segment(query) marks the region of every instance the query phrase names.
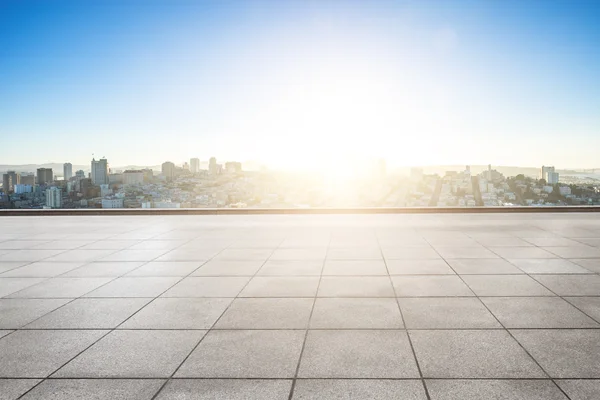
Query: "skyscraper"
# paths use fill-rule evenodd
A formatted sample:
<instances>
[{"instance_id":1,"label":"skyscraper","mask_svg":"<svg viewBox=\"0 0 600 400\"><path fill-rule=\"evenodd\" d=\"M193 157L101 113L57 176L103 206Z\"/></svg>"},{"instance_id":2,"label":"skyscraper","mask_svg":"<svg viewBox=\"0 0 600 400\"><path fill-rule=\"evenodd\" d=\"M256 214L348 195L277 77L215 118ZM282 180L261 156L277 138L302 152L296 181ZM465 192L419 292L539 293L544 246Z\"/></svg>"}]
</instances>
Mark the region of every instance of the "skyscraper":
<instances>
[{"instance_id":1,"label":"skyscraper","mask_svg":"<svg viewBox=\"0 0 600 400\"><path fill-rule=\"evenodd\" d=\"M86 178L85 177L85 172L83 170L80 170L76 171L76 177L80 179Z\"/></svg>"},{"instance_id":2,"label":"skyscraper","mask_svg":"<svg viewBox=\"0 0 600 400\"><path fill-rule=\"evenodd\" d=\"M73 176L72 169L72 164L70 163L65 163L63 166L63 176L64 180L68 180Z\"/></svg>"},{"instance_id":3,"label":"skyscraper","mask_svg":"<svg viewBox=\"0 0 600 400\"><path fill-rule=\"evenodd\" d=\"M216 175L218 169L216 159L215 157L211 157L209 161L209 173L212 175Z\"/></svg>"},{"instance_id":4,"label":"skyscraper","mask_svg":"<svg viewBox=\"0 0 600 400\"><path fill-rule=\"evenodd\" d=\"M37 184L40 185L44 185L53 181L53 170L50 168L38 168L37 171Z\"/></svg>"},{"instance_id":5,"label":"skyscraper","mask_svg":"<svg viewBox=\"0 0 600 400\"><path fill-rule=\"evenodd\" d=\"M55 187L51 187L46 190L46 206L52 208L60 208L62 205L62 192L60 188Z\"/></svg>"},{"instance_id":6,"label":"skyscraper","mask_svg":"<svg viewBox=\"0 0 600 400\"><path fill-rule=\"evenodd\" d=\"M19 174L14 171L8 171L7 173L3 175L3 189L5 193L13 192L14 190L15 185L20 184L20 174Z\"/></svg>"},{"instance_id":7,"label":"skyscraper","mask_svg":"<svg viewBox=\"0 0 600 400\"><path fill-rule=\"evenodd\" d=\"M175 167L174 163L168 161L164 163L163 163L161 168L162 174L166 179L168 181L173 181L175 176Z\"/></svg>"},{"instance_id":8,"label":"skyscraper","mask_svg":"<svg viewBox=\"0 0 600 400\"><path fill-rule=\"evenodd\" d=\"M107 159L100 159L97 161L94 159L92 159L91 164L91 177L93 185L100 185L109 183L108 174L108 164Z\"/></svg>"},{"instance_id":9,"label":"skyscraper","mask_svg":"<svg viewBox=\"0 0 600 400\"><path fill-rule=\"evenodd\" d=\"M190 171L193 173L198 173L200 170L200 160L197 158L194 158L190 159Z\"/></svg>"},{"instance_id":10,"label":"skyscraper","mask_svg":"<svg viewBox=\"0 0 600 400\"><path fill-rule=\"evenodd\" d=\"M548 181L548 174L550 173L554 173L555 171L555 170L554 166L542 166L540 172L540 179L544 179L544 180Z\"/></svg>"}]
</instances>

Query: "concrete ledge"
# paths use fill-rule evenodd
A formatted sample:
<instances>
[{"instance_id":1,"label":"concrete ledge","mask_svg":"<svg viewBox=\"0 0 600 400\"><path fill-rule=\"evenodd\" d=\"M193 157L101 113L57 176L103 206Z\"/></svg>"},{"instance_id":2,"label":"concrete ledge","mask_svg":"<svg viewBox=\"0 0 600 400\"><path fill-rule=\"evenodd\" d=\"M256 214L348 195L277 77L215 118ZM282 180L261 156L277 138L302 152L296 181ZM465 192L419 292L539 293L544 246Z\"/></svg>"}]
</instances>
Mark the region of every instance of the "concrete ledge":
<instances>
[{"instance_id":1,"label":"concrete ledge","mask_svg":"<svg viewBox=\"0 0 600 400\"><path fill-rule=\"evenodd\" d=\"M119 216L126 215L137 216L160 215L277 215L285 214L294 215L339 214L477 214L500 213L537 213L600 212L600 206L561 206L559 207L474 207L470 208L450 207L417 207L395 208L282 208L272 209L254 208L186 209L4 209L0 210L0 217L5 216L108 216L112 215Z\"/></svg>"}]
</instances>

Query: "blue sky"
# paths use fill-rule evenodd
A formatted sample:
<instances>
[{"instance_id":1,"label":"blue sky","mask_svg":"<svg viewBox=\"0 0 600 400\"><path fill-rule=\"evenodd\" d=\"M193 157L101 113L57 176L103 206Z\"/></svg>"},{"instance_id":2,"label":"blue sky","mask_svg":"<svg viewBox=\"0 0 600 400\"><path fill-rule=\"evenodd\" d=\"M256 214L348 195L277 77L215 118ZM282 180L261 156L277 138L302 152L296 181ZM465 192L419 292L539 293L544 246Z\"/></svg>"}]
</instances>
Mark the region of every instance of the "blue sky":
<instances>
[{"instance_id":1,"label":"blue sky","mask_svg":"<svg viewBox=\"0 0 600 400\"><path fill-rule=\"evenodd\" d=\"M0 145L0 164L59 162L88 163L92 153L107 157L112 165L153 165L169 159L179 164L191 157L263 161L274 166L301 168L325 162L341 162L362 157L385 157L389 165L481 164L535 166L549 163L561 167L600 167L596 152L600 145L600 3L596 1L521 0L487 1L220 1L140 0L14 1L0 0L0 136L12 139Z\"/></svg>"}]
</instances>

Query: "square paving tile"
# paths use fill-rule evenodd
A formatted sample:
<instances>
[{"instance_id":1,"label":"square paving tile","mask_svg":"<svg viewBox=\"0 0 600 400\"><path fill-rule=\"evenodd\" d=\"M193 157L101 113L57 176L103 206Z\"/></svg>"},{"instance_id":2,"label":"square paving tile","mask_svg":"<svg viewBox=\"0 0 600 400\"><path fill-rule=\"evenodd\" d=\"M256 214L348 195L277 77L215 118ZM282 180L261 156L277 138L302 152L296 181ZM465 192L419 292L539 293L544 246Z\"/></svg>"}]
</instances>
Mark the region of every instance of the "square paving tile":
<instances>
[{"instance_id":1,"label":"square paving tile","mask_svg":"<svg viewBox=\"0 0 600 400\"><path fill-rule=\"evenodd\" d=\"M148 303L152 299L140 298L131 298L127 299L119 298L80 298L48 314L26 326L25 329L113 329Z\"/></svg>"},{"instance_id":2,"label":"square paving tile","mask_svg":"<svg viewBox=\"0 0 600 400\"><path fill-rule=\"evenodd\" d=\"M104 258L111 254L115 252L115 250L85 250L75 249L66 251L60 250L56 250L60 253L46 259L46 261L53 262L90 262Z\"/></svg>"},{"instance_id":3,"label":"square paving tile","mask_svg":"<svg viewBox=\"0 0 600 400\"><path fill-rule=\"evenodd\" d=\"M217 323L215 329L306 329L314 302L314 300L309 298L237 298L231 305Z\"/></svg>"},{"instance_id":4,"label":"square paving tile","mask_svg":"<svg viewBox=\"0 0 600 400\"><path fill-rule=\"evenodd\" d=\"M406 332L402 330L311 330L308 334L298 376L302 378L417 378L419 375Z\"/></svg>"},{"instance_id":5,"label":"square paving tile","mask_svg":"<svg viewBox=\"0 0 600 400\"><path fill-rule=\"evenodd\" d=\"M47 241L27 240L10 240L8 241L0 242L0 250L5 250L7 249L12 250L27 249L36 247L42 244L47 243Z\"/></svg>"},{"instance_id":6,"label":"square paving tile","mask_svg":"<svg viewBox=\"0 0 600 400\"><path fill-rule=\"evenodd\" d=\"M118 330L110 333L55 373L52 377L71 378L152 378L169 377L181 363L203 336L206 331L166 330L138 330L130 331Z\"/></svg>"},{"instance_id":7,"label":"square paving tile","mask_svg":"<svg viewBox=\"0 0 600 400\"><path fill-rule=\"evenodd\" d=\"M388 271L390 275L427 275L431 274L433 275L454 274L454 271L451 269L444 259L424 260L390 260L392 259L386 261Z\"/></svg>"},{"instance_id":8,"label":"square paving tile","mask_svg":"<svg viewBox=\"0 0 600 400\"><path fill-rule=\"evenodd\" d=\"M600 328L600 326L594 321L565 301L558 297L490 297L481 299L506 328Z\"/></svg>"},{"instance_id":9,"label":"square paving tile","mask_svg":"<svg viewBox=\"0 0 600 400\"><path fill-rule=\"evenodd\" d=\"M254 276L264 263L262 260L238 261L228 261L212 260L203 265L194 272L191 276Z\"/></svg>"},{"instance_id":10,"label":"square paving tile","mask_svg":"<svg viewBox=\"0 0 600 400\"><path fill-rule=\"evenodd\" d=\"M505 330L427 330L409 332L424 378L544 378L545 374L510 335Z\"/></svg>"},{"instance_id":11,"label":"square paving tile","mask_svg":"<svg viewBox=\"0 0 600 400\"><path fill-rule=\"evenodd\" d=\"M213 258L216 260L235 260L239 261L241 260L245 261L247 260L264 261L270 257L273 251L269 249L225 249Z\"/></svg>"},{"instance_id":12,"label":"square paving tile","mask_svg":"<svg viewBox=\"0 0 600 400\"><path fill-rule=\"evenodd\" d=\"M523 239L515 237L480 237L476 239L481 245L487 246L485 247L492 246L497 247L501 246L516 247L532 247L533 244Z\"/></svg>"},{"instance_id":13,"label":"square paving tile","mask_svg":"<svg viewBox=\"0 0 600 400\"><path fill-rule=\"evenodd\" d=\"M542 247L561 247L580 246L584 246L584 244L580 242L570 239L558 237L552 238L526 238L525 240L537 246Z\"/></svg>"},{"instance_id":14,"label":"square paving tile","mask_svg":"<svg viewBox=\"0 0 600 400\"><path fill-rule=\"evenodd\" d=\"M388 275L386 265L381 258L381 260L332 260L328 259L325 263L323 271L323 275L338 276L348 275L349 276L359 276L363 275L367 276L380 275Z\"/></svg>"},{"instance_id":15,"label":"square paving tile","mask_svg":"<svg viewBox=\"0 0 600 400\"><path fill-rule=\"evenodd\" d=\"M13 262L24 261L33 262L48 259L53 256L55 256L65 251L66 250L45 250L28 249L24 250L6 250L0 251L1 255L0 256L0 261L5 262ZM59 260L62 261L70 261L68 260ZM71 260L74 261L79 261L77 260Z\"/></svg>"},{"instance_id":16,"label":"square paving tile","mask_svg":"<svg viewBox=\"0 0 600 400\"><path fill-rule=\"evenodd\" d=\"M435 246L435 248L442 257L446 259L465 259L469 258L480 259L494 259L500 257L494 253L486 248L482 246L478 245L478 247L472 246L465 247L447 246Z\"/></svg>"},{"instance_id":17,"label":"square paving tile","mask_svg":"<svg viewBox=\"0 0 600 400\"><path fill-rule=\"evenodd\" d=\"M243 289L239 296L242 297L314 297L316 293L319 282L319 277L257 277L251 279L247 286Z\"/></svg>"},{"instance_id":18,"label":"square paving tile","mask_svg":"<svg viewBox=\"0 0 600 400\"><path fill-rule=\"evenodd\" d=\"M571 400L594 400L600 398L600 380L556 380L557 383L564 392L568 395Z\"/></svg>"},{"instance_id":19,"label":"square paving tile","mask_svg":"<svg viewBox=\"0 0 600 400\"><path fill-rule=\"evenodd\" d=\"M585 268L590 271L596 273L600 273L600 258L596 259L593 258L589 259L572 259L568 260Z\"/></svg>"},{"instance_id":20,"label":"square paving tile","mask_svg":"<svg viewBox=\"0 0 600 400\"><path fill-rule=\"evenodd\" d=\"M600 276L596 275L535 275L534 278L542 284L560 296L600 296Z\"/></svg>"},{"instance_id":21,"label":"square paving tile","mask_svg":"<svg viewBox=\"0 0 600 400\"><path fill-rule=\"evenodd\" d=\"M401 247L395 246L393 247L382 247L382 252L385 259L407 259L411 260L420 259L441 259L440 255L431 247L416 246L408 247Z\"/></svg>"},{"instance_id":22,"label":"square paving tile","mask_svg":"<svg viewBox=\"0 0 600 400\"><path fill-rule=\"evenodd\" d=\"M600 248L587 246L571 246L567 247L547 247L544 249L558 256L565 258L600 258Z\"/></svg>"},{"instance_id":23,"label":"square paving tile","mask_svg":"<svg viewBox=\"0 0 600 400\"><path fill-rule=\"evenodd\" d=\"M469 287L479 296L551 296L554 294L546 289L532 278L524 275L463 275L462 277Z\"/></svg>"},{"instance_id":24,"label":"square paving tile","mask_svg":"<svg viewBox=\"0 0 600 400\"><path fill-rule=\"evenodd\" d=\"M139 267L145 263L143 262L93 262L69 271L62 275L62 277L119 277Z\"/></svg>"},{"instance_id":25,"label":"square paving tile","mask_svg":"<svg viewBox=\"0 0 600 400\"><path fill-rule=\"evenodd\" d=\"M501 328L500 324L478 299L474 298L400 298L398 300L403 314L407 329L472 329Z\"/></svg>"},{"instance_id":26,"label":"square paving tile","mask_svg":"<svg viewBox=\"0 0 600 400\"><path fill-rule=\"evenodd\" d=\"M199 345L176 373L175 377L188 378L194 377L217 378L292 378L295 373L305 334L304 330L214 330L209 332Z\"/></svg>"},{"instance_id":27,"label":"square paving tile","mask_svg":"<svg viewBox=\"0 0 600 400\"><path fill-rule=\"evenodd\" d=\"M394 291L390 281L389 277L322 277L318 292L318 297L394 297Z\"/></svg>"},{"instance_id":28,"label":"square paving tile","mask_svg":"<svg viewBox=\"0 0 600 400\"><path fill-rule=\"evenodd\" d=\"M248 282L251 278L247 277L188 277L179 282L165 293L162 297L236 297Z\"/></svg>"},{"instance_id":29,"label":"square paving tile","mask_svg":"<svg viewBox=\"0 0 600 400\"><path fill-rule=\"evenodd\" d=\"M132 261L146 261L146 262L154 260L164 254L168 252L168 250L155 250L138 250L124 249L111 254L101 258L102 261L110 262L119 261L123 262Z\"/></svg>"},{"instance_id":30,"label":"square paving tile","mask_svg":"<svg viewBox=\"0 0 600 400\"><path fill-rule=\"evenodd\" d=\"M116 279L96 290L86 295L86 297L156 297L168 289L181 279L177 277L122 277Z\"/></svg>"},{"instance_id":31,"label":"square paving tile","mask_svg":"<svg viewBox=\"0 0 600 400\"><path fill-rule=\"evenodd\" d=\"M325 262L321 260L268 260L257 273L258 276L320 276Z\"/></svg>"},{"instance_id":32,"label":"square paving tile","mask_svg":"<svg viewBox=\"0 0 600 400\"><path fill-rule=\"evenodd\" d=\"M402 317L396 300L391 298L318 298L315 304L310 324L310 329L403 329Z\"/></svg>"},{"instance_id":33,"label":"square paving tile","mask_svg":"<svg viewBox=\"0 0 600 400\"><path fill-rule=\"evenodd\" d=\"M541 248L535 247L502 247L490 246L489 249L500 256L504 258L519 259L531 259L554 258L558 258L558 256L548 251Z\"/></svg>"},{"instance_id":34,"label":"square paving tile","mask_svg":"<svg viewBox=\"0 0 600 400\"><path fill-rule=\"evenodd\" d=\"M454 270L458 274L491 274L495 275L506 274L523 274L524 272L509 262L503 259L448 259L448 263Z\"/></svg>"},{"instance_id":35,"label":"square paving tile","mask_svg":"<svg viewBox=\"0 0 600 400\"><path fill-rule=\"evenodd\" d=\"M512 260L508 260L526 273L531 274L590 274L590 271L567 260L563 259L516 259Z\"/></svg>"},{"instance_id":36,"label":"square paving tile","mask_svg":"<svg viewBox=\"0 0 600 400\"><path fill-rule=\"evenodd\" d=\"M50 379L43 382L21 399L26 400L66 400L70 399L117 400L146 400L151 399L160 388L164 381L163 380L151 379L138 380L128 379Z\"/></svg>"},{"instance_id":37,"label":"square paving tile","mask_svg":"<svg viewBox=\"0 0 600 400\"><path fill-rule=\"evenodd\" d=\"M187 243L187 240L143 240L129 247L129 250L172 250L177 248Z\"/></svg>"},{"instance_id":38,"label":"square paving tile","mask_svg":"<svg viewBox=\"0 0 600 400\"><path fill-rule=\"evenodd\" d=\"M327 252L327 259L330 260L382 260L383 256L380 247L369 247L365 248L359 247L348 247L346 248L330 248Z\"/></svg>"},{"instance_id":39,"label":"square paving tile","mask_svg":"<svg viewBox=\"0 0 600 400\"><path fill-rule=\"evenodd\" d=\"M62 263L40 262L36 262L11 270L2 274L2 277L54 277L65 273L81 266L83 263Z\"/></svg>"},{"instance_id":40,"label":"square paving tile","mask_svg":"<svg viewBox=\"0 0 600 400\"><path fill-rule=\"evenodd\" d=\"M225 400L247 400L251 399L272 400L287 400L292 386L292 381L280 379L276 380L244 379L240 380L222 379L203 379L199 380L189 379L176 379L169 382L156 399L159 400L202 400L206 399Z\"/></svg>"},{"instance_id":41,"label":"square paving tile","mask_svg":"<svg viewBox=\"0 0 600 400\"><path fill-rule=\"evenodd\" d=\"M208 260L218 254L220 250L214 249L199 249L181 248L170 251L153 260L156 261L188 261L203 262Z\"/></svg>"},{"instance_id":42,"label":"square paving tile","mask_svg":"<svg viewBox=\"0 0 600 400\"><path fill-rule=\"evenodd\" d=\"M336 379L299 379L296 383L293 399L300 400L330 400L353 399L388 400L396 400L400 398L403 400L426 400L427 398L421 380L408 380L344 379L340 380Z\"/></svg>"},{"instance_id":43,"label":"square paving tile","mask_svg":"<svg viewBox=\"0 0 600 400\"><path fill-rule=\"evenodd\" d=\"M159 277L183 277L188 275L198 268L199 268L200 264L199 262L150 262L131 271L125 276L132 277L136 276Z\"/></svg>"},{"instance_id":44,"label":"square paving tile","mask_svg":"<svg viewBox=\"0 0 600 400\"><path fill-rule=\"evenodd\" d=\"M600 322L600 297L565 297L564 299L578 308L591 317Z\"/></svg>"},{"instance_id":45,"label":"square paving tile","mask_svg":"<svg viewBox=\"0 0 600 400\"><path fill-rule=\"evenodd\" d=\"M36 378L44 378L75 356L106 333L105 331L81 330L76 331L54 330L35 331L21 330L8 335L0 340L0 378L12 377L23 378L27 377Z\"/></svg>"},{"instance_id":46,"label":"square paving tile","mask_svg":"<svg viewBox=\"0 0 600 400\"><path fill-rule=\"evenodd\" d=\"M31 286L35 285L47 279L44 278L4 278L0 277L0 297L8 296L9 295Z\"/></svg>"},{"instance_id":47,"label":"square paving tile","mask_svg":"<svg viewBox=\"0 0 600 400\"><path fill-rule=\"evenodd\" d=\"M221 298L212 298L208 299L202 298L158 298L153 301L119 327L121 329L209 329L231 303L231 299Z\"/></svg>"},{"instance_id":48,"label":"square paving tile","mask_svg":"<svg viewBox=\"0 0 600 400\"><path fill-rule=\"evenodd\" d=\"M138 240L100 240L86 244L82 246L78 246L82 250L110 250L108 249L117 250L121 250L132 246L138 243L142 243Z\"/></svg>"},{"instance_id":49,"label":"square paving tile","mask_svg":"<svg viewBox=\"0 0 600 400\"><path fill-rule=\"evenodd\" d=\"M47 279L42 282L10 295L10 297L19 298L74 298L82 296L109 282L113 278L64 278L59 277Z\"/></svg>"},{"instance_id":50,"label":"square paving tile","mask_svg":"<svg viewBox=\"0 0 600 400\"><path fill-rule=\"evenodd\" d=\"M481 400L488 399L511 400L568 400L554 384L551 380L474 380L455 379L451 380L425 380L431 400Z\"/></svg>"},{"instance_id":51,"label":"square paving tile","mask_svg":"<svg viewBox=\"0 0 600 400\"><path fill-rule=\"evenodd\" d=\"M466 284L457 276L445 275L447 276L393 276L392 280L397 297L418 297L441 296L445 297L454 296L474 296L472 292Z\"/></svg>"},{"instance_id":52,"label":"square paving tile","mask_svg":"<svg viewBox=\"0 0 600 400\"><path fill-rule=\"evenodd\" d=\"M0 338L1 338L9 334L10 333L15 332L12 330L0 330Z\"/></svg>"},{"instance_id":53,"label":"square paving tile","mask_svg":"<svg viewBox=\"0 0 600 400\"><path fill-rule=\"evenodd\" d=\"M0 276L1 278L3 273L23 266L28 264L28 262L1 262L0 260Z\"/></svg>"},{"instance_id":54,"label":"square paving tile","mask_svg":"<svg viewBox=\"0 0 600 400\"><path fill-rule=\"evenodd\" d=\"M0 400L14 400L19 398L23 394L29 390L41 381L38 379L0 379Z\"/></svg>"},{"instance_id":55,"label":"square paving tile","mask_svg":"<svg viewBox=\"0 0 600 400\"><path fill-rule=\"evenodd\" d=\"M66 299L0 299L0 329L17 329L66 304L70 300Z\"/></svg>"},{"instance_id":56,"label":"square paving tile","mask_svg":"<svg viewBox=\"0 0 600 400\"><path fill-rule=\"evenodd\" d=\"M552 378L600 378L600 330L594 329L547 330L537 329L535 330L511 330L513 335Z\"/></svg>"}]
</instances>

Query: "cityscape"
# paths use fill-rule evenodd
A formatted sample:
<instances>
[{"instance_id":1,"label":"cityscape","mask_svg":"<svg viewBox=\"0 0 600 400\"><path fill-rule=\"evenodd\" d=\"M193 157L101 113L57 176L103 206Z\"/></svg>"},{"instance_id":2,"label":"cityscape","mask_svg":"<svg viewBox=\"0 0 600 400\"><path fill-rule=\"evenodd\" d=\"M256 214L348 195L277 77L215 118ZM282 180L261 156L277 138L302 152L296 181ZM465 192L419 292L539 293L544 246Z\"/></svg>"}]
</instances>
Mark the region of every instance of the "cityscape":
<instances>
[{"instance_id":1,"label":"cityscape","mask_svg":"<svg viewBox=\"0 0 600 400\"><path fill-rule=\"evenodd\" d=\"M208 208L308 208L355 207L530 207L600 205L600 179L591 171L565 171L561 173L553 166L541 166L536 174L519 173L510 177L507 172L520 172L518 168L467 166L436 172L424 167L388 170L382 158L358 167L346 166L347 174L329 174L328 171L308 173L281 171L264 167L245 170L241 162L230 161L219 164L214 156L205 163L197 158L178 164L166 160L159 168L112 169L107 158L92 159L89 168L73 171L73 163L64 163L62 172L41 166L34 171L7 170L3 175L0 197L0 209L31 209ZM531 173L533 169L521 169Z\"/></svg>"}]
</instances>

